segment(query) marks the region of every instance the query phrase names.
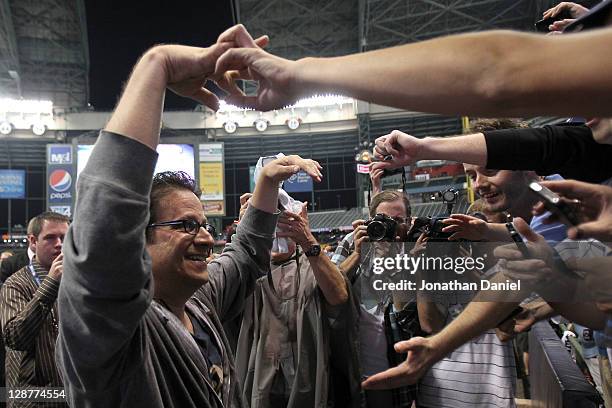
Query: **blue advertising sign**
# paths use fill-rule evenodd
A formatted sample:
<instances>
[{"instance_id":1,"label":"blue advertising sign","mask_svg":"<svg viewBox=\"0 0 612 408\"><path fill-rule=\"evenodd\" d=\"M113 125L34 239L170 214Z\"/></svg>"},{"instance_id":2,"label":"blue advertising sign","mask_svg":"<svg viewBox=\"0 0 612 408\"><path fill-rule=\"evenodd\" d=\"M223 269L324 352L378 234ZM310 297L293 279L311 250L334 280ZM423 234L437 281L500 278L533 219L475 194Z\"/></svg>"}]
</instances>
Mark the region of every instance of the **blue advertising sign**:
<instances>
[{"instance_id":1,"label":"blue advertising sign","mask_svg":"<svg viewBox=\"0 0 612 408\"><path fill-rule=\"evenodd\" d=\"M293 175L288 179L284 182L283 187L285 191L289 193L294 192L309 192L313 190L313 182L311 177L304 171L300 171Z\"/></svg>"},{"instance_id":2,"label":"blue advertising sign","mask_svg":"<svg viewBox=\"0 0 612 408\"><path fill-rule=\"evenodd\" d=\"M0 199L21 199L25 198L25 170L0 170Z\"/></svg>"},{"instance_id":3,"label":"blue advertising sign","mask_svg":"<svg viewBox=\"0 0 612 408\"><path fill-rule=\"evenodd\" d=\"M76 179L74 168L75 162L72 145L49 144L47 147L47 208L52 211L61 213L70 216L73 202L74 187Z\"/></svg>"},{"instance_id":4,"label":"blue advertising sign","mask_svg":"<svg viewBox=\"0 0 612 408\"><path fill-rule=\"evenodd\" d=\"M72 164L72 145L48 145L49 152L48 159L48 164L52 165L57 164Z\"/></svg>"}]
</instances>

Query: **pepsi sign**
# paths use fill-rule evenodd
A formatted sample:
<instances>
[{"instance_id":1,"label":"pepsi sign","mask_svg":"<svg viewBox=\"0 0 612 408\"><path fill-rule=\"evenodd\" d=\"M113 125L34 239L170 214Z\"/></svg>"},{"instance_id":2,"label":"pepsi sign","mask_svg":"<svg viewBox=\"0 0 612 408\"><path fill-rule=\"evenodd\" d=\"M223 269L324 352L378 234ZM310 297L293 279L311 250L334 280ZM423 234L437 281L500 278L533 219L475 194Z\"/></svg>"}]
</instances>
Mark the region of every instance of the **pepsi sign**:
<instances>
[{"instance_id":1,"label":"pepsi sign","mask_svg":"<svg viewBox=\"0 0 612 408\"><path fill-rule=\"evenodd\" d=\"M72 178L70 172L64 169L57 169L52 171L49 177L50 200L64 200L72 198L71 194L70 189L72 185Z\"/></svg>"}]
</instances>

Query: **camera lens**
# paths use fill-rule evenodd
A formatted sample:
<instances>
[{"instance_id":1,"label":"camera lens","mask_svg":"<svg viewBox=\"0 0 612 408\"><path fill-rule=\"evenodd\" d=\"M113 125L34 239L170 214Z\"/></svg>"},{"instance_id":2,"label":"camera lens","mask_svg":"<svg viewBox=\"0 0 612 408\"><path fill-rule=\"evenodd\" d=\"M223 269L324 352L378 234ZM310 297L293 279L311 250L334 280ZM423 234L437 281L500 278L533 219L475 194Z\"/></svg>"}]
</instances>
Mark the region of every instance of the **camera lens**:
<instances>
[{"instance_id":1,"label":"camera lens","mask_svg":"<svg viewBox=\"0 0 612 408\"><path fill-rule=\"evenodd\" d=\"M386 235L386 228L385 224L379 221L372 221L367 227L367 233L370 240L375 241L379 241L383 239Z\"/></svg>"}]
</instances>

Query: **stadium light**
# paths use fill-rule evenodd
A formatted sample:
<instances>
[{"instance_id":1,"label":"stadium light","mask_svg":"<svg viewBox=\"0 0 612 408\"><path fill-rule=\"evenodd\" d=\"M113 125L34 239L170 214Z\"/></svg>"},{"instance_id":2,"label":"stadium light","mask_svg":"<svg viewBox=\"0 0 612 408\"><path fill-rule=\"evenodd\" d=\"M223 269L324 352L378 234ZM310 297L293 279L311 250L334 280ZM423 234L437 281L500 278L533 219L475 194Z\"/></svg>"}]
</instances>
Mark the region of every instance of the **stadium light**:
<instances>
[{"instance_id":1,"label":"stadium light","mask_svg":"<svg viewBox=\"0 0 612 408\"><path fill-rule=\"evenodd\" d=\"M267 128L269 124L269 123L266 119L260 118L261 119L257 119L254 123L255 128L260 132L264 132Z\"/></svg>"},{"instance_id":2,"label":"stadium light","mask_svg":"<svg viewBox=\"0 0 612 408\"><path fill-rule=\"evenodd\" d=\"M5 120L0 122L0 134L4 135L8 135L12 132L13 128L13 125L9 122Z\"/></svg>"},{"instance_id":3,"label":"stadium light","mask_svg":"<svg viewBox=\"0 0 612 408\"><path fill-rule=\"evenodd\" d=\"M296 117L291 117L286 121L287 127L291 130L297 130L299 127L302 121L300 118Z\"/></svg>"},{"instance_id":4,"label":"stadium light","mask_svg":"<svg viewBox=\"0 0 612 408\"><path fill-rule=\"evenodd\" d=\"M317 95L307 98L298 100L295 104L285 106L281 109L300 108L307 108L326 107L336 105L341 106L344 104L351 104L355 101L351 98L339 95L328 94L326 95ZM220 100L220 104L217 113L225 113L241 111L249 111L254 109L241 107L229 104L223 100Z\"/></svg>"},{"instance_id":5,"label":"stadium light","mask_svg":"<svg viewBox=\"0 0 612 408\"><path fill-rule=\"evenodd\" d=\"M46 132L47 128L44 124L38 122L34 124L31 127L32 132L37 136L41 136Z\"/></svg>"},{"instance_id":6,"label":"stadium light","mask_svg":"<svg viewBox=\"0 0 612 408\"><path fill-rule=\"evenodd\" d=\"M234 133L237 129L238 126L236 122L231 120L228 121L223 124L223 126L225 131L230 134Z\"/></svg>"}]
</instances>

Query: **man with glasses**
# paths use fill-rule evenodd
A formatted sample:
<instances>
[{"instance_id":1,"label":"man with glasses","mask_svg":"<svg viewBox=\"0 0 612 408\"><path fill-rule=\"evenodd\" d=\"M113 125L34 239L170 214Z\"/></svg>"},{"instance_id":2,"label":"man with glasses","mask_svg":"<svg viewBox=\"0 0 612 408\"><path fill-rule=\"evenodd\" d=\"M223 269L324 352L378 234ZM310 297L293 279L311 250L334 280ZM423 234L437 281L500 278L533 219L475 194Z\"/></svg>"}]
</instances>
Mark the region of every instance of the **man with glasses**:
<instances>
[{"instance_id":1,"label":"man with glasses","mask_svg":"<svg viewBox=\"0 0 612 408\"><path fill-rule=\"evenodd\" d=\"M166 44L148 50L137 63L114 113L99 138L77 186L78 196L73 225L66 237L64 275L58 299L60 333L57 344L57 359L70 406L77 407L246 407L234 369L233 354L222 328L222 322L233 318L242 310L245 299L253 289L255 280L267 270L276 217L278 183L302 169L319 182L321 177L319 163L296 156L283 157L272 162L262 171L248 209L232 241L218 258L207 264L213 240L194 181L182 173L161 173L152 181L166 87L181 95L191 97L214 108L218 106L217 98L202 86L213 72L216 59L231 46L262 46L266 39L253 40L242 26L236 26L221 35L209 49Z\"/></svg>"}]
</instances>

